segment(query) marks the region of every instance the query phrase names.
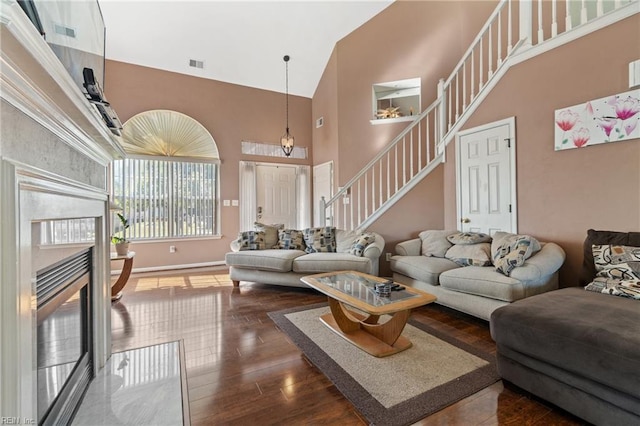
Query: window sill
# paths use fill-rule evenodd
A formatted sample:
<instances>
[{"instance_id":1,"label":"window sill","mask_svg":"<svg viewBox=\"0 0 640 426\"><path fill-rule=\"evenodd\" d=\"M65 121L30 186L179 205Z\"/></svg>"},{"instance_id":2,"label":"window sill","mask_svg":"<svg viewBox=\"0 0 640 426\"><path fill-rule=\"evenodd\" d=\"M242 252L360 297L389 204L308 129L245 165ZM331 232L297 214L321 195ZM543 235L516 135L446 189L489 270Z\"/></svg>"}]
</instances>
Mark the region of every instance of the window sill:
<instances>
[{"instance_id":1,"label":"window sill","mask_svg":"<svg viewBox=\"0 0 640 426\"><path fill-rule=\"evenodd\" d=\"M378 119L370 120L371 125L388 124L402 122L407 122L414 121L418 116L419 115L414 115L412 116L407 116L395 118Z\"/></svg>"}]
</instances>

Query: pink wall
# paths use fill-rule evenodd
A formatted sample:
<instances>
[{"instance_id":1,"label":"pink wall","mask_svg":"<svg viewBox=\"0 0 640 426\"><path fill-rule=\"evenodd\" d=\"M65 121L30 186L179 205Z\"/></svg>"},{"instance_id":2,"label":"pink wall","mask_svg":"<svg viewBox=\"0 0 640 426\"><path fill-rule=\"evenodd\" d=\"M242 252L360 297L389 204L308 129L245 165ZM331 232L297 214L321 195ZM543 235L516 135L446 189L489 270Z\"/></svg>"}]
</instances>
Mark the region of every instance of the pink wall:
<instances>
[{"instance_id":1,"label":"pink wall","mask_svg":"<svg viewBox=\"0 0 640 426\"><path fill-rule=\"evenodd\" d=\"M336 50L334 49L322 76L313 98L312 106L313 164L320 164L337 159L339 150L338 139L338 125L339 121L338 102L338 90L337 83L338 67ZM325 122L321 128L315 128L315 121L322 116ZM335 170L334 177L334 182L338 182L338 170Z\"/></svg>"},{"instance_id":2,"label":"pink wall","mask_svg":"<svg viewBox=\"0 0 640 426\"><path fill-rule=\"evenodd\" d=\"M554 110L627 91L628 91L628 63L640 57L640 16L636 15L513 67L494 89L465 126L469 128L512 116L516 116L518 217L519 232L532 235L544 241L555 241L567 251L567 260L561 271L561 286L577 286L577 278L582 260L582 244L589 228L625 231L637 231L640 227L640 142L635 140L554 152ZM445 163L445 227L456 227L455 183L455 161ZM447 151L447 158L454 159L454 144L450 144Z\"/></svg>"},{"instance_id":3,"label":"pink wall","mask_svg":"<svg viewBox=\"0 0 640 426\"><path fill-rule=\"evenodd\" d=\"M222 199L239 199L239 160L295 164L311 164L311 160L301 160L241 155L241 141L246 140L277 144L285 126L285 94L226 83L113 61L107 61L106 70L105 94L123 122L139 112L156 109L166 109L181 112L197 120L211 133L217 144L221 159L220 191ZM130 249L136 251L135 268L223 261L230 242L237 237L239 222L239 207L221 207L221 239L163 241L159 243L133 243ZM311 99L290 95L289 119L291 131L296 139L296 145L311 148ZM177 253L169 253L169 245L176 245Z\"/></svg>"},{"instance_id":4,"label":"pink wall","mask_svg":"<svg viewBox=\"0 0 640 426\"><path fill-rule=\"evenodd\" d=\"M393 4L337 44L338 72L339 148L339 160L340 180L343 184L352 177L403 129L408 123L371 125L372 113L372 84L419 77L422 84L422 108L428 106L436 97L438 80L448 76L495 7L496 2L435 1L415 2L400 1Z\"/></svg>"},{"instance_id":5,"label":"pink wall","mask_svg":"<svg viewBox=\"0 0 640 426\"><path fill-rule=\"evenodd\" d=\"M330 134L314 132L314 165L331 159L335 162L336 186L342 185L350 179L403 129L409 123L371 125L369 121L372 117L372 84L419 77L422 84L422 107L428 106L435 98L438 79L447 77L495 7L496 1L437 1L415 2L400 1L394 3L371 20L338 42L313 99L313 118L324 115L325 119L336 111L337 131L332 126ZM439 167L433 173L369 228L385 237L386 252L393 252L396 243L414 237L423 229L438 229L444 227L444 167ZM381 258L381 274L389 274L388 263Z\"/></svg>"}]
</instances>

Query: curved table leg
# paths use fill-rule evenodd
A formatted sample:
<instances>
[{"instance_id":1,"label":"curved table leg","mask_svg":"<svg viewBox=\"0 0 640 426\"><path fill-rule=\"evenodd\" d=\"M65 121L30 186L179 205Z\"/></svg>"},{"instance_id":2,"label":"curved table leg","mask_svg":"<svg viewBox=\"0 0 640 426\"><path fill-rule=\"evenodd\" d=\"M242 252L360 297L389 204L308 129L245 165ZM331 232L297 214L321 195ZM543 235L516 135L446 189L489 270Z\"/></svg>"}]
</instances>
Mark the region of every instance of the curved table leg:
<instances>
[{"instance_id":1,"label":"curved table leg","mask_svg":"<svg viewBox=\"0 0 640 426\"><path fill-rule=\"evenodd\" d=\"M379 316L371 315L366 316L349 310L340 302L330 297L328 299L331 312L320 317L322 321L334 331L350 342L372 355L379 357L387 356L405 350L412 346L410 340L401 335L410 315L410 310L397 311L388 322L377 324Z\"/></svg>"},{"instance_id":2,"label":"curved table leg","mask_svg":"<svg viewBox=\"0 0 640 426\"><path fill-rule=\"evenodd\" d=\"M116 281L111 288L111 300L115 301L119 300L122 296L121 292L124 287L127 283L131 273L133 264L133 257L129 257L124 259L123 268L119 277Z\"/></svg>"}]
</instances>

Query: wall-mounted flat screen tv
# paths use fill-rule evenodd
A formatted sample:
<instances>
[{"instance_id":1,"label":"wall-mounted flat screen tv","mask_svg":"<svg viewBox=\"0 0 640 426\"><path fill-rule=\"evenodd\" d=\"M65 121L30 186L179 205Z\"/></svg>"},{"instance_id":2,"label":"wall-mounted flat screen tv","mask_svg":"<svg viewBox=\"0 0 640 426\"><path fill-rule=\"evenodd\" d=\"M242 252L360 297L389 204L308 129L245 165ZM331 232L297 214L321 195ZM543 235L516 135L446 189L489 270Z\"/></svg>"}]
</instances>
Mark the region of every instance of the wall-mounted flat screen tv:
<instances>
[{"instance_id":1,"label":"wall-mounted flat screen tv","mask_svg":"<svg viewBox=\"0 0 640 426\"><path fill-rule=\"evenodd\" d=\"M101 89L104 85L105 53L105 27L103 17L97 0L75 1L27 0L18 0L20 6L43 37L75 82L91 103L95 106L109 128L113 133L119 136L122 126L116 114L105 99Z\"/></svg>"},{"instance_id":2,"label":"wall-mounted flat screen tv","mask_svg":"<svg viewBox=\"0 0 640 426\"><path fill-rule=\"evenodd\" d=\"M105 26L101 11L97 0L88 1L17 0L36 28L41 34L79 87L83 90L83 68L92 68L97 82L104 88L105 44Z\"/></svg>"}]
</instances>

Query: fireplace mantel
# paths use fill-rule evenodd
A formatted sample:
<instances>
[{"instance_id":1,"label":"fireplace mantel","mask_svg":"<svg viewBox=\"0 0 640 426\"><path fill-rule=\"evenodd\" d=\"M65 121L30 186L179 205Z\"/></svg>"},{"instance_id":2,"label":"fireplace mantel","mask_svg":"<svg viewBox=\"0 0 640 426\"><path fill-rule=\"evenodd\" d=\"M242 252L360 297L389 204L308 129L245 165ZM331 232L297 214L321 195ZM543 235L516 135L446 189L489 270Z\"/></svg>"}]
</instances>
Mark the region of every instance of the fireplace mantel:
<instances>
[{"instance_id":1,"label":"fireplace mantel","mask_svg":"<svg viewBox=\"0 0 640 426\"><path fill-rule=\"evenodd\" d=\"M95 218L97 226L94 256L94 278L96 282L93 317L95 368L100 370L110 355L110 330L108 168L111 160L125 156L119 140L106 126L96 109L88 100L15 1L0 0L0 36L2 40L0 62L0 186L0 254L2 261L0 272L0 411L4 418L35 419L35 319L35 285L32 268L32 223L45 220L85 217Z\"/></svg>"},{"instance_id":2,"label":"fireplace mantel","mask_svg":"<svg viewBox=\"0 0 640 426\"><path fill-rule=\"evenodd\" d=\"M2 68L1 81L2 97L82 153L104 165L108 164L111 160L125 155L118 137L112 134L103 121L95 107L89 103L85 96L54 53L15 1L9 0L1 0L0 22L2 46L1 64Z\"/></svg>"}]
</instances>

